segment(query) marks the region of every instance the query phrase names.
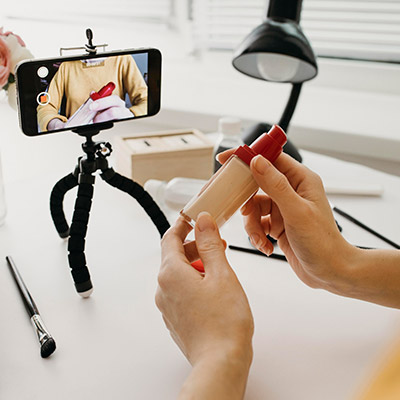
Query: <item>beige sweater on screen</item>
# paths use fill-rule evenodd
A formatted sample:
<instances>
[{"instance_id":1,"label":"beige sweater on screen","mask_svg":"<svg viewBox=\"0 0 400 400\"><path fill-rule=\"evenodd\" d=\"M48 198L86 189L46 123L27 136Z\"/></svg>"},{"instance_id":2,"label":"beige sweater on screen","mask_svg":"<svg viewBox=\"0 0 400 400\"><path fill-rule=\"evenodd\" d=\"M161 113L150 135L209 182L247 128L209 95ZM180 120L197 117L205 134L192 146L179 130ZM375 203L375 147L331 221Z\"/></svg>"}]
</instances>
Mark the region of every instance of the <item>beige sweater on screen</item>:
<instances>
[{"instance_id":1,"label":"beige sweater on screen","mask_svg":"<svg viewBox=\"0 0 400 400\"><path fill-rule=\"evenodd\" d=\"M132 106L129 110L136 116L147 114L147 97L148 91L147 86L132 56L130 55L108 57L104 61L96 65L86 65L81 60L63 62L54 76L49 85L48 94L50 98L49 104L37 107L37 116L39 125L41 131L46 131L49 121L54 118L58 118L64 122L88 99L91 92L98 91L105 85L110 82L114 82L116 86L112 94L116 95L125 101L125 94L128 93ZM66 115L60 115L59 112L64 94L66 98Z\"/></svg>"}]
</instances>

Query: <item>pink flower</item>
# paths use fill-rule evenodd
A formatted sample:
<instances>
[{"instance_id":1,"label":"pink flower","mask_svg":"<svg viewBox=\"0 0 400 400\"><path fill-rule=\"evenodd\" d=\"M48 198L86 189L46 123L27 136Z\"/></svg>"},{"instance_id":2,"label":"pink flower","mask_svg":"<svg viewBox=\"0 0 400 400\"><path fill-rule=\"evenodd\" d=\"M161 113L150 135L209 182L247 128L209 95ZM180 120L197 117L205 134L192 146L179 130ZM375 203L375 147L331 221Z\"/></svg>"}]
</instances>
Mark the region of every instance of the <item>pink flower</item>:
<instances>
[{"instance_id":1,"label":"pink flower","mask_svg":"<svg viewBox=\"0 0 400 400\"><path fill-rule=\"evenodd\" d=\"M15 73L16 66L20 61L33 58L33 56L30 51L26 48L25 44L21 38L10 31L4 32L2 27L0 27L0 39L5 43L8 48L10 52L10 62L9 66L11 75Z\"/></svg>"},{"instance_id":2,"label":"pink flower","mask_svg":"<svg viewBox=\"0 0 400 400\"><path fill-rule=\"evenodd\" d=\"M9 76L10 72L11 56L10 51L7 45L1 37L0 38L0 88L2 88L8 81Z\"/></svg>"},{"instance_id":3,"label":"pink flower","mask_svg":"<svg viewBox=\"0 0 400 400\"><path fill-rule=\"evenodd\" d=\"M25 43L19 35L17 35L10 31L4 32L3 31L3 27L0 27L0 36L9 36L10 34L14 35L17 39L20 46L25 47L26 47L26 45Z\"/></svg>"}]
</instances>

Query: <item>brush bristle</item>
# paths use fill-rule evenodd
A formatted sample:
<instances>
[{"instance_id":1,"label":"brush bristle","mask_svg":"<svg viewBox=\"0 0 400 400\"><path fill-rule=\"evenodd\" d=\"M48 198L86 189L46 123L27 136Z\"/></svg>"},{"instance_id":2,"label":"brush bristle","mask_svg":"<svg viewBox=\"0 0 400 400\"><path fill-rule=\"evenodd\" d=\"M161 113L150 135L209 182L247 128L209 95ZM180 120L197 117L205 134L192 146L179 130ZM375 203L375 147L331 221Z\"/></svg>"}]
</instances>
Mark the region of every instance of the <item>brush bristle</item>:
<instances>
[{"instance_id":1,"label":"brush bristle","mask_svg":"<svg viewBox=\"0 0 400 400\"><path fill-rule=\"evenodd\" d=\"M46 358L50 356L55 350L56 348L56 344L53 338L50 337L47 341L42 344L41 349L41 356L42 358Z\"/></svg>"}]
</instances>

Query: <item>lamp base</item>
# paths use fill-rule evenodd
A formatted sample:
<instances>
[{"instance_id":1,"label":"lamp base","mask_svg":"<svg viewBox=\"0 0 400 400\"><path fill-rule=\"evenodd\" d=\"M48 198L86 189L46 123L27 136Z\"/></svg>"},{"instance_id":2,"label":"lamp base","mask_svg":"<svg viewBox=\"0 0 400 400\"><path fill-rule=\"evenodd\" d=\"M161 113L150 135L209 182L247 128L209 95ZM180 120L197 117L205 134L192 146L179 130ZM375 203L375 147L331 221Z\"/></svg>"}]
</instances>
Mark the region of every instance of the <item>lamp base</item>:
<instances>
[{"instance_id":1,"label":"lamp base","mask_svg":"<svg viewBox=\"0 0 400 400\"><path fill-rule=\"evenodd\" d=\"M267 123L259 123L247 129L243 134L242 138L245 144L249 145L255 140L262 134L269 131L272 127L272 125ZM283 146L283 151L299 162L302 162L302 158L298 150L292 142L288 138L288 140L284 147Z\"/></svg>"}]
</instances>

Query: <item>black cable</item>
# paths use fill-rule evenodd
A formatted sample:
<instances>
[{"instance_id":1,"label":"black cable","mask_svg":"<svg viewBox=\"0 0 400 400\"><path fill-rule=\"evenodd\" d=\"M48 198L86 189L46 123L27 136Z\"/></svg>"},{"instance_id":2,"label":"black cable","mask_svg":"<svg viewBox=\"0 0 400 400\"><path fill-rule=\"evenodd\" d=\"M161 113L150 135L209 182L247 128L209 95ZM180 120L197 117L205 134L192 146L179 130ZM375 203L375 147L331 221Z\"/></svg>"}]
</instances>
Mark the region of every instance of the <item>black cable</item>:
<instances>
[{"instance_id":1,"label":"black cable","mask_svg":"<svg viewBox=\"0 0 400 400\"><path fill-rule=\"evenodd\" d=\"M63 203L64 197L67 192L73 188L78 185L78 180L75 174L71 173L58 181L53 188L51 193L50 200L50 209L53 222L58 233L61 238L65 238L69 236L69 226L66 220L63 208Z\"/></svg>"},{"instance_id":2,"label":"black cable","mask_svg":"<svg viewBox=\"0 0 400 400\"><path fill-rule=\"evenodd\" d=\"M117 188L127 193L136 199L154 223L159 232L161 237L163 236L165 232L169 229L170 225L164 214L157 204L150 195L149 193L144 190L142 186L132 180L121 175L116 172L111 168L108 168L102 171L101 178L112 186Z\"/></svg>"},{"instance_id":3,"label":"black cable","mask_svg":"<svg viewBox=\"0 0 400 400\"><path fill-rule=\"evenodd\" d=\"M90 175L83 175L92 178L92 182L81 182L80 181L70 230L70 235L68 243L68 258L71 271L77 292L80 293L88 291L93 288L91 281L89 271L86 264L86 260L84 252L85 248L85 241L93 195L94 189L94 177Z\"/></svg>"}]
</instances>

